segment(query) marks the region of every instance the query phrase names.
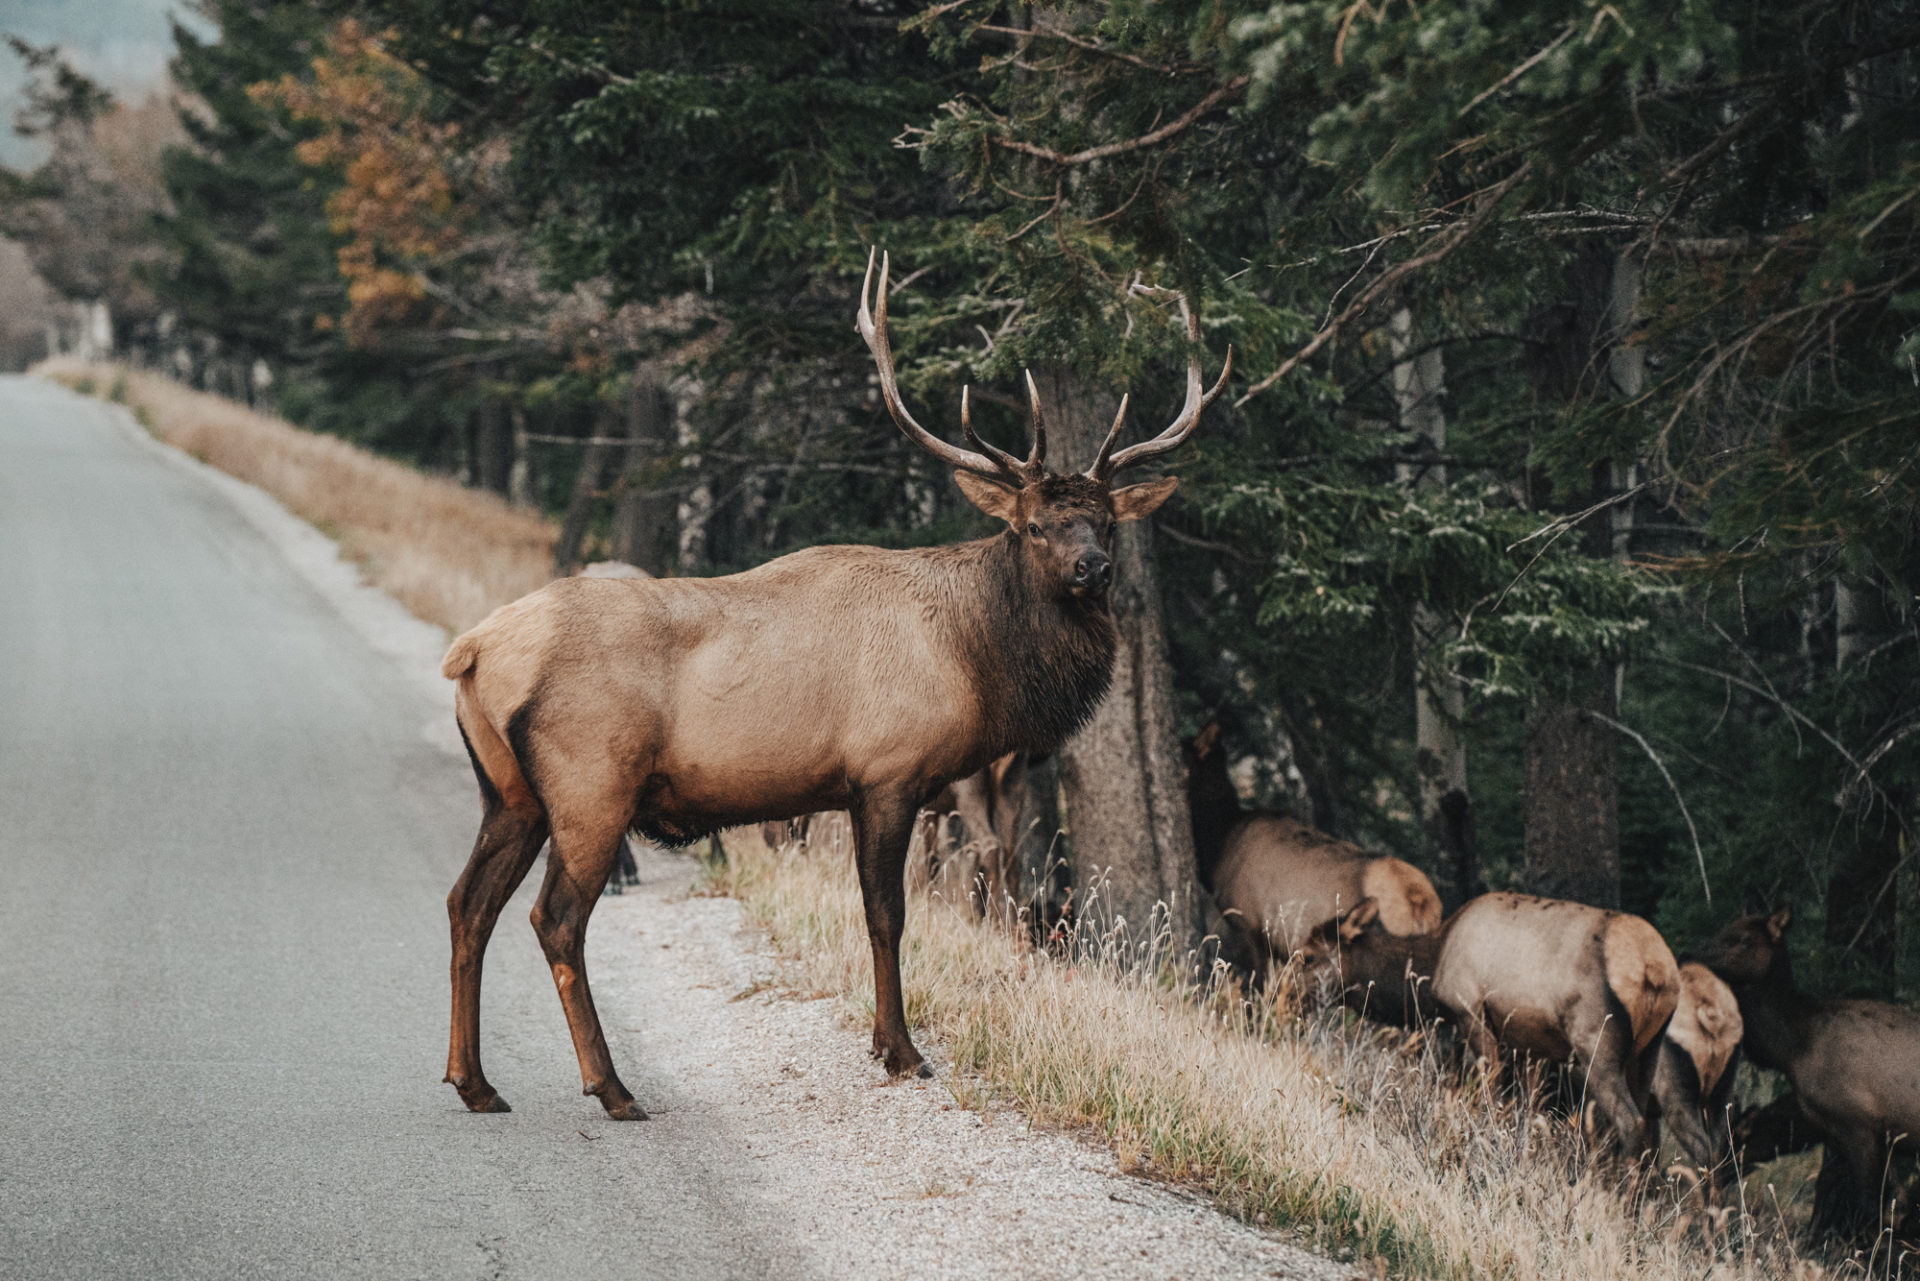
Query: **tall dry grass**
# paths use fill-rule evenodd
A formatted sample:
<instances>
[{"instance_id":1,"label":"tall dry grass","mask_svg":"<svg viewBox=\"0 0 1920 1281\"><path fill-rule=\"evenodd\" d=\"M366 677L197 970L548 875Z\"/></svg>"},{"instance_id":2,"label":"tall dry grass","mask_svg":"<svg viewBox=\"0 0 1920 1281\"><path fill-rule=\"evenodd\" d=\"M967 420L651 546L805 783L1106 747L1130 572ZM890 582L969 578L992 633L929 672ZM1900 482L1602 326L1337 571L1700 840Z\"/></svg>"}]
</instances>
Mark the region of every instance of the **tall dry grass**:
<instances>
[{"instance_id":1,"label":"tall dry grass","mask_svg":"<svg viewBox=\"0 0 1920 1281\"><path fill-rule=\"evenodd\" d=\"M344 555L418 617L458 633L497 607L550 581L557 525L500 498L374 455L336 438L303 430L220 397L194 391L160 374L62 357L43 362L33 371L71 387L125 403L156 437L221 470L259 487L338 541Z\"/></svg>"},{"instance_id":2,"label":"tall dry grass","mask_svg":"<svg viewBox=\"0 0 1920 1281\"><path fill-rule=\"evenodd\" d=\"M946 1084L966 1103L974 1092L1004 1099L1042 1123L1091 1128L1108 1140L1126 1168L1204 1188L1233 1214L1283 1227L1326 1251L1349 1251L1400 1276L1558 1281L1690 1280L1820 1276L1822 1269L1796 1254L1779 1214L1710 1213L1683 1189L1644 1175L1631 1186L1618 1164L1597 1163L1575 1124L1509 1096L1491 1097L1430 1039L1370 1028L1335 1013L1299 1016L1195 987L1164 965L1138 964L1153 948L1092 945L1075 964L1026 947L963 911L923 895L912 902L903 963L908 1018L940 1038L955 1058ZM793 982L813 992L847 998L857 1019L871 1018L870 952L843 828L817 833L808 852L770 851L749 835L728 839L729 864L713 873L717 889L737 897L789 958Z\"/></svg>"}]
</instances>

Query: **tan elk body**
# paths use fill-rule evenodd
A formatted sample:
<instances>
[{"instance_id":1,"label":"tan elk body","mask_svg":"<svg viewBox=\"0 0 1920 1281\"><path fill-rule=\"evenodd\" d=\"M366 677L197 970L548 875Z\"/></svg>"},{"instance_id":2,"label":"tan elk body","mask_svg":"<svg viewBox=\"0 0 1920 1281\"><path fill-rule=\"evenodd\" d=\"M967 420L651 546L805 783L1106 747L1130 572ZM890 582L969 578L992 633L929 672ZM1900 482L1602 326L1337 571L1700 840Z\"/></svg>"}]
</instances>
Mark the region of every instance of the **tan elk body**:
<instances>
[{"instance_id":1,"label":"tan elk body","mask_svg":"<svg viewBox=\"0 0 1920 1281\"><path fill-rule=\"evenodd\" d=\"M1751 914L1735 919L1701 949L1700 959L1731 986L1745 1023L1744 1052L1758 1066L1783 1072L1793 1085L1802 1112L1827 1145L1816 1189L1815 1231L1857 1232L1872 1226L1891 1197L1887 1186L1889 1153L1920 1147L1920 1012L1887 1002L1861 999L1825 1000L1803 992L1795 983L1785 940L1792 913L1785 908L1770 915Z\"/></svg>"},{"instance_id":2,"label":"tan elk body","mask_svg":"<svg viewBox=\"0 0 1920 1281\"><path fill-rule=\"evenodd\" d=\"M1245 812L1230 781L1216 723L1208 726L1183 748L1189 773L1188 790L1200 876L1231 926L1249 944L1252 955L1284 963L1314 927L1370 898L1375 902L1381 927L1394 936L1431 934L1442 926L1441 902L1430 880L1418 869L1397 857L1377 856L1289 817L1263 811Z\"/></svg>"},{"instance_id":3,"label":"tan elk body","mask_svg":"<svg viewBox=\"0 0 1920 1281\"><path fill-rule=\"evenodd\" d=\"M1403 1022L1443 1011L1456 1020L1489 1073L1497 1073L1500 1044L1576 1067L1588 1096L1632 1155L1648 1149L1647 1096L1654 1047L1678 1004L1680 984L1677 962L1655 929L1638 916L1515 893L1492 893L1475 898L1451 916L1437 936L1394 937L1380 926L1376 905L1368 902L1314 931L1303 951L1307 972L1333 967L1347 1003L1382 1018Z\"/></svg>"},{"instance_id":4,"label":"tan elk body","mask_svg":"<svg viewBox=\"0 0 1920 1281\"><path fill-rule=\"evenodd\" d=\"M1088 471L1067 476L1046 470L1044 421L1029 379L1034 445L1024 461L981 441L961 414L969 451L939 440L913 420L899 398L886 331L889 272L881 266L876 310L869 310L872 262L856 322L874 357L888 411L910 439L949 465L967 498L1008 525L999 535L955 546L896 551L860 546L814 547L738 575L711 579L564 579L503 607L454 642L443 663L483 795L484 819L467 867L449 895L453 1010L447 1077L473 1111L507 1110L480 1067L479 997L484 951L499 912L550 834L553 852L531 916L569 1023L584 1085L616 1120L646 1115L615 1074L584 968L584 932L626 829L678 844L726 826L848 809L875 970L874 1052L894 1075L925 1070L906 1026L897 958L905 913L903 870L917 810L944 787L1011 751L1051 751L1092 713L1109 685L1117 636L1107 606L1114 522L1148 516L1178 484L1170 478L1114 490L1115 474L1178 447L1227 376L1202 395L1197 319L1189 315L1186 404L1159 436L1115 452L1126 404Z\"/></svg>"},{"instance_id":5,"label":"tan elk body","mask_svg":"<svg viewBox=\"0 0 1920 1281\"><path fill-rule=\"evenodd\" d=\"M1428 878L1411 864L1391 856L1377 856L1290 818L1269 814L1248 815L1229 833L1213 879L1215 899L1230 922L1248 933L1261 950L1276 960L1287 959L1315 925L1364 900L1374 900L1382 929L1396 936L1430 934L1441 928L1440 899Z\"/></svg>"}]
</instances>

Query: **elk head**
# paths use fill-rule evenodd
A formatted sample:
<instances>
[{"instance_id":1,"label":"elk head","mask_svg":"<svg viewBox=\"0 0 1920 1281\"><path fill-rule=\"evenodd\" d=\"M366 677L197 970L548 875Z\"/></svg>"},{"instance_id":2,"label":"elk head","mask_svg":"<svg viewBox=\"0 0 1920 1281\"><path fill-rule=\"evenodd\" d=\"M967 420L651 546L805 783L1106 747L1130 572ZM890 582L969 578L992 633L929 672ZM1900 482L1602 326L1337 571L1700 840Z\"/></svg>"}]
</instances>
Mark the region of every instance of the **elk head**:
<instances>
[{"instance_id":1,"label":"elk head","mask_svg":"<svg viewBox=\"0 0 1920 1281\"><path fill-rule=\"evenodd\" d=\"M1390 935L1379 922L1379 902L1369 897L1313 930L1294 954L1300 980L1309 991L1331 987L1345 1005L1380 1021L1407 1026L1430 1019L1437 1011L1430 987L1441 940L1439 935Z\"/></svg>"},{"instance_id":2,"label":"elk head","mask_svg":"<svg viewBox=\"0 0 1920 1281\"><path fill-rule=\"evenodd\" d=\"M1784 936L1792 921L1792 908L1782 908L1770 914L1752 913L1737 917L1698 950L1697 959L1729 984L1752 984L1771 976L1790 977L1790 968Z\"/></svg>"},{"instance_id":3,"label":"elk head","mask_svg":"<svg viewBox=\"0 0 1920 1281\"><path fill-rule=\"evenodd\" d=\"M1124 395L1111 428L1093 463L1082 473L1064 475L1047 470L1045 417L1031 375L1027 375L1033 443L1024 461L982 440L971 427L968 391L961 397L961 431L970 448L952 446L921 427L904 406L897 386L887 331L889 263L881 256L877 300L869 307L876 255L871 251L856 324L874 357L886 406L901 431L927 452L955 469L955 481L969 500L985 513L1005 521L1041 581L1054 583L1060 594L1097 600L1104 597L1112 578L1112 540L1118 522L1146 518L1174 492L1179 482L1173 476L1115 489L1111 480L1121 472L1174 450L1194 432L1203 409L1222 391L1231 369L1231 348L1216 384L1202 395L1198 321L1181 302L1190 344L1186 399L1178 418L1154 438L1114 452L1125 418L1127 401Z\"/></svg>"}]
</instances>

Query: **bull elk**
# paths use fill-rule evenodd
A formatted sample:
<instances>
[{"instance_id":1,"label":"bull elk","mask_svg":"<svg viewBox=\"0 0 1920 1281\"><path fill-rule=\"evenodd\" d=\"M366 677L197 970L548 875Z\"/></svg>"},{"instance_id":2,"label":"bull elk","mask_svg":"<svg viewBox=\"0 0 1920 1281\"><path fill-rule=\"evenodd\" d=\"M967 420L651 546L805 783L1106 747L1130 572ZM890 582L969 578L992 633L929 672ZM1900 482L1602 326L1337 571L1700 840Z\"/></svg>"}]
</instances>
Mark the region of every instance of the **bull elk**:
<instances>
[{"instance_id":1,"label":"bull elk","mask_svg":"<svg viewBox=\"0 0 1920 1281\"><path fill-rule=\"evenodd\" d=\"M1646 1100L1656 1043L1679 1002L1679 968L1660 934L1638 916L1515 893L1491 893L1472 900L1450 917L1438 935L1399 937L1380 927L1378 906L1369 900L1313 931L1301 953L1306 974L1330 968L1337 974L1347 1003L1401 1022L1444 1010L1458 1022L1489 1076L1498 1073L1500 1044L1574 1066L1589 1097L1635 1158L1651 1147Z\"/></svg>"},{"instance_id":2,"label":"bull elk","mask_svg":"<svg viewBox=\"0 0 1920 1281\"><path fill-rule=\"evenodd\" d=\"M1198 320L1189 313L1185 404L1169 426L1151 439L1117 450L1126 399L1090 466L1073 475L1047 469L1045 419L1030 376L1031 448L1023 460L977 437L962 393L963 449L930 434L906 410L897 387L887 330L889 266L881 260L876 303L871 256L856 317L892 419L913 442L951 468L964 496L1007 529L963 545L897 551L864 546L814 546L726 578L649 580L562 579L503 607L453 642L443 664L483 798L483 819L469 862L450 893L452 1018L447 1079L474 1112L508 1108L481 1070L478 1005L485 947L501 909L550 833L553 849L531 918L566 1013L586 1092L620 1121L646 1116L615 1072L584 970L584 931L626 829L678 846L722 828L841 808L849 811L876 981L872 1050L892 1076L926 1072L904 1019L898 952L905 913L903 869L916 811L941 789L1010 751L1050 752L1090 717L1110 683L1117 639L1108 604L1115 522L1146 518L1175 491L1174 477L1113 489L1116 475L1173 451L1193 433L1232 365L1203 393Z\"/></svg>"},{"instance_id":3,"label":"bull elk","mask_svg":"<svg viewBox=\"0 0 1920 1281\"><path fill-rule=\"evenodd\" d=\"M1757 1066L1782 1071L1791 1082L1801 1111L1825 1145L1813 1215L1815 1231L1851 1234L1876 1224L1887 1199L1880 1196L1891 1152L1920 1147L1920 1013L1892 1003L1864 999L1824 1000L1805 993L1795 984L1785 939L1793 915L1788 908L1766 915L1749 913L1733 920L1700 950L1699 959L1731 986L1745 1024L1744 1051Z\"/></svg>"},{"instance_id":4,"label":"bull elk","mask_svg":"<svg viewBox=\"0 0 1920 1281\"><path fill-rule=\"evenodd\" d=\"M1402 859L1374 855L1288 817L1266 811L1243 811L1228 772L1216 721L1185 745L1189 800L1200 880L1211 892L1231 928L1248 944L1252 955L1273 964L1287 960L1315 926L1369 898L1375 902L1381 926L1392 935L1428 935L1441 928L1440 898L1426 875Z\"/></svg>"}]
</instances>

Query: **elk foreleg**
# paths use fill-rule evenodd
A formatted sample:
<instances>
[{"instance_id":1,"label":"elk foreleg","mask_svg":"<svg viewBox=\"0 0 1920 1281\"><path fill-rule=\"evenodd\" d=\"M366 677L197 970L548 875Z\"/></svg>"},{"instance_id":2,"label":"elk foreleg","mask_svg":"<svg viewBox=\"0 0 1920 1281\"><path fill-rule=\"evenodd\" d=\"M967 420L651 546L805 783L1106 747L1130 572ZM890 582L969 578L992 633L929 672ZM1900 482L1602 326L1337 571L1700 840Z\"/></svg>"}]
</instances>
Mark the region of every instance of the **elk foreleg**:
<instances>
[{"instance_id":1,"label":"elk foreleg","mask_svg":"<svg viewBox=\"0 0 1920 1281\"><path fill-rule=\"evenodd\" d=\"M1889 1187L1886 1144L1880 1132L1866 1125L1835 1127L1828 1134L1816 1183L1812 1225L1816 1237L1836 1235L1846 1239L1858 1239L1881 1228L1892 1196Z\"/></svg>"},{"instance_id":2,"label":"elk foreleg","mask_svg":"<svg viewBox=\"0 0 1920 1281\"><path fill-rule=\"evenodd\" d=\"M452 945L451 967L452 1012L447 1073L444 1080L456 1087L467 1107L476 1112L506 1112L512 1110L484 1078L479 1053L480 995L484 953L501 909L525 876L549 831L544 813L535 805L513 806L497 801L489 805L469 861L447 899Z\"/></svg>"},{"instance_id":3,"label":"elk foreleg","mask_svg":"<svg viewBox=\"0 0 1920 1281\"><path fill-rule=\"evenodd\" d=\"M615 1120L644 1120L647 1115L617 1077L590 990L584 962L584 939L588 920L613 867L625 827L624 814L618 821L582 829L556 830L545 880L530 917L551 970L576 1050L583 1081L583 1093L599 1097L609 1117Z\"/></svg>"},{"instance_id":4,"label":"elk foreleg","mask_svg":"<svg viewBox=\"0 0 1920 1281\"><path fill-rule=\"evenodd\" d=\"M892 1076L931 1075L910 1037L905 1020L898 954L906 910L904 871L917 808L912 797L869 792L856 797L850 808L854 831L856 861L874 962L875 1016L873 1051Z\"/></svg>"}]
</instances>

